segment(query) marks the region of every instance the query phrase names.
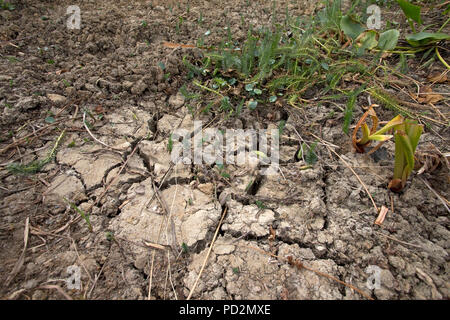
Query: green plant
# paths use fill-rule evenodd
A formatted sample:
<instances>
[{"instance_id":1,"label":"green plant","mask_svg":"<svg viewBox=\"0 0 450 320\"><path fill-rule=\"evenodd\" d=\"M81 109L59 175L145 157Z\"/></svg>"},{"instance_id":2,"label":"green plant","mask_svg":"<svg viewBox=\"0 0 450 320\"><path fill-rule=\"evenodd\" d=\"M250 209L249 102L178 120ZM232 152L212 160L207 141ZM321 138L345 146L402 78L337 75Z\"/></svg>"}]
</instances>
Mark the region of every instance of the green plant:
<instances>
[{"instance_id":1,"label":"green plant","mask_svg":"<svg viewBox=\"0 0 450 320\"><path fill-rule=\"evenodd\" d=\"M107 232L106 233L106 239L109 241L113 241L115 240L113 232L109 231Z\"/></svg>"},{"instance_id":2,"label":"green plant","mask_svg":"<svg viewBox=\"0 0 450 320\"><path fill-rule=\"evenodd\" d=\"M19 59L13 56L7 56L7 58L10 63L14 63L19 61Z\"/></svg>"},{"instance_id":3,"label":"green plant","mask_svg":"<svg viewBox=\"0 0 450 320\"><path fill-rule=\"evenodd\" d=\"M27 164L10 163L7 167L8 171L14 174L21 174L25 175L30 174L34 174L38 172L47 164L52 161L55 156L57 149L63 138L65 134L65 129L57 139L53 148L49 152L45 158L41 160L35 160Z\"/></svg>"},{"instance_id":4,"label":"green plant","mask_svg":"<svg viewBox=\"0 0 450 320\"><path fill-rule=\"evenodd\" d=\"M400 192L405 186L408 178L414 168L414 154L423 130L423 125L419 125L416 121L409 119L405 119L400 115L398 115L387 123L384 127L376 131L379 120L371 105L368 110L363 115L355 127L352 137L352 143L357 152L363 153L372 140L381 142L369 152L372 152L379 148L384 142L390 140L393 136L395 139L395 158L393 179L389 183L388 187L391 191ZM369 130L366 120L369 115L372 120L372 128ZM362 129L362 137L357 139L357 132ZM394 135L387 135L386 133L394 131Z\"/></svg>"},{"instance_id":5,"label":"green plant","mask_svg":"<svg viewBox=\"0 0 450 320\"><path fill-rule=\"evenodd\" d=\"M374 105L369 107L368 111L365 112L356 125L352 137L352 143L354 147L357 152L364 153L366 147L373 141L378 141L382 143L392 138L392 135L386 135L387 132L393 129L397 126L403 123L403 118L400 114L387 123L384 127L377 131L376 130L378 126L378 118L373 108ZM366 119L369 115L372 120L372 127L369 131L369 127L367 124ZM357 134L360 128L362 131L362 137L359 139L357 139Z\"/></svg>"},{"instance_id":6,"label":"green plant","mask_svg":"<svg viewBox=\"0 0 450 320\"><path fill-rule=\"evenodd\" d=\"M419 125L416 121L406 119L403 123L397 126L395 130L395 154L394 175L388 186L389 189L395 192L399 192L405 187L406 181L414 168L414 154L423 130L423 125Z\"/></svg>"},{"instance_id":7,"label":"green plant","mask_svg":"<svg viewBox=\"0 0 450 320\"><path fill-rule=\"evenodd\" d=\"M385 51L393 50L397 45L400 33L397 29L393 29L380 33L374 30L368 30L358 21L351 16L347 15L342 17L340 23L340 27L343 32L347 36L355 43L357 50L357 55L362 55L367 50L371 50L377 48L378 50Z\"/></svg>"},{"instance_id":8,"label":"green plant","mask_svg":"<svg viewBox=\"0 0 450 320\"><path fill-rule=\"evenodd\" d=\"M180 16L177 21L176 28L176 33L178 34L180 33L180 29L182 24L184 20L183 17Z\"/></svg>"},{"instance_id":9,"label":"green plant","mask_svg":"<svg viewBox=\"0 0 450 320\"><path fill-rule=\"evenodd\" d=\"M0 0L0 8L4 10L8 10L11 11L15 9L15 6L11 3L6 1Z\"/></svg>"},{"instance_id":10,"label":"green plant","mask_svg":"<svg viewBox=\"0 0 450 320\"><path fill-rule=\"evenodd\" d=\"M348 129L353 117L353 110L357 100L358 95L362 93L365 89L365 85L363 85L348 94L348 99L346 108L344 112L344 116L343 131L344 133L348 134Z\"/></svg>"},{"instance_id":11,"label":"green plant","mask_svg":"<svg viewBox=\"0 0 450 320\"><path fill-rule=\"evenodd\" d=\"M397 2L405 15L410 25L410 26L414 33L416 33L416 30L414 26L414 22L415 22L419 25L423 24L422 23L421 14L420 12L422 7L412 4L405 0L397 0Z\"/></svg>"},{"instance_id":12,"label":"green plant","mask_svg":"<svg viewBox=\"0 0 450 320\"><path fill-rule=\"evenodd\" d=\"M421 32L417 32L414 23L415 22L419 27L423 22L421 18L421 7L416 5L412 4L405 0L397 0L397 2L401 8L407 19L413 32L414 33L406 36L406 40L412 48L417 48L418 51L425 49L429 47L434 48L435 53L438 59L445 65L447 69L450 69L450 65L443 59L438 50L437 44L442 41L450 40L450 35L441 32L444 27L450 20L450 18L447 19L445 23L441 26L437 32L425 32L423 29Z\"/></svg>"},{"instance_id":13,"label":"green plant","mask_svg":"<svg viewBox=\"0 0 450 320\"><path fill-rule=\"evenodd\" d=\"M172 133L169 137L168 142L167 149L169 153L172 152L173 146Z\"/></svg>"},{"instance_id":14,"label":"green plant","mask_svg":"<svg viewBox=\"0 0 450 320\"><path fill-rule=\"evenodd\" d=\"M265 204L261 201L260 200L256 200L255 203L259 209L266 209L266 208Z\"/></svg>"},{"instance_id":15,"label":"green plant","mask_svg":"<svg viewBox=\"0 0 450 320\"><path fill-rule=\"evenodd\" d=\"M75 204L71 202L64 197L64 201L74 210L78 213L79 213L81 217L85 220L88 226L90 232L94 231L93 230L90 220L89 215L87 214Z\"/></svg>"},{"instance_id":16,"label":"green plant","mask_svg":"<svg viewBox=\"0 0 450 320\"><path fill-rule=\"evenodd\" d=\"M297 154L297 159L302 159L310 166L314 165L317 162L318 158L316 152L315 154L315 149L317 146L317 142L315 142L310 146L306 145L306 143L302 143L299 150Z\"/></svg>"}]
</instances>

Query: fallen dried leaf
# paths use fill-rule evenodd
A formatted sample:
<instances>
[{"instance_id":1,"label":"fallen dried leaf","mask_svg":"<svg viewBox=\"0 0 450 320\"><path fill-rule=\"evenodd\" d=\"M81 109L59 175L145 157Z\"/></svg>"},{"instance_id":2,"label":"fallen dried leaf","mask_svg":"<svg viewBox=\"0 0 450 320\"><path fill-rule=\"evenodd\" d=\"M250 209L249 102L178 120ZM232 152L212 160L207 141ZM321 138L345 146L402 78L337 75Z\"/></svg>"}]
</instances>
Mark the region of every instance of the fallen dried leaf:
<instances>
[{"instance_id":1,"label":"fallen dried leaf","mask_svg":"<svg viewBox=\"0 0 450 320\"><path fill-rule=\"evenodd\" d=\"M436 83L444 83L448 81L447 73L434 72L427 77L427 78L429 82Z\"/></svg>"},{"instance_id":2,"label":"fallen dried leaf","mask_svg":"<svg viewBox=\"0 0 450 320\"><path fill-rule=\"evenodd\" d=\"M432 88L428 86L424 86L421 91L421 92L417 98L417 101L420 103L429 104L427 103L435 104L445 98L443 96L439 94L433 93Z\"/></svg>"},{"instance_id":3,"label":"fallen dried leaf","mask_svg":"<svg viewBox=\"0 0 450 320\"><path fill-rule=\"evenodd\" d=\"M102 106L100 105L99 105L94 108L96 109L94 109L97 114L101 114L104 113L104 110Z\"/></svg>"}]
</instances>

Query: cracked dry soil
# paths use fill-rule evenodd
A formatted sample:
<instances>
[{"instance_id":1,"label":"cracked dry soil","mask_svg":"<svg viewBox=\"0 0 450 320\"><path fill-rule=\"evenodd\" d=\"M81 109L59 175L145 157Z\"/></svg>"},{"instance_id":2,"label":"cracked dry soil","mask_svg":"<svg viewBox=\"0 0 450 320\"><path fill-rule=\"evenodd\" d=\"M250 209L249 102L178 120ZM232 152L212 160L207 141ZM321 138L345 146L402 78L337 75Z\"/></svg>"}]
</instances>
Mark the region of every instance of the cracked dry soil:
<instances>
[{"instance_id":1,"label":"cracked dry soil","mask_svg":"<svg viewBox=\"0 0 450 320\"><path fill-rule=\"evenodd\" d=\"M350 288L308 270L299 270L285 263L284 258L290 255L307 266L353 285L375 299L449 299L449 223L447 210L420 178L414 178L403 194L392 194L385 189L392 170L393 144L387 144L384 157L378 158L353 153L347 137L342 137L340 112L330 117L332 105L311 107L299 112L287 106L276 108L265 106L252 113L246 109L239 117L220 121L212 113L199 118L221 128L245 129L276 128L281 120L287 121L280 142L281 175L263 176L258 170L226 165L227 178L217 168L205 165L171 165L168 150L169 136L175 128L193 129L193 120L183 97L177 91L185 82L186 71L182 63L183 56L201 57L200 50L164 48L162 41L191 44L211 29L211 36L205 39L205 44L218 44L229 21L236 41L245 39L246 30L241 24L241 16L256 27L271 21L271 1L252 1L249 7L244 1L190 1L189 14L183 1L180 6L139 1L81 1L82 28L76 31L65 28L67 1L19 1L14 11L0 11L2 40L17 39L11 44L1 43L0 100L5 107L1 116L2 136L13 130L17 146L9 148L11 140L1 142L1 164L18 159L25 163L45 157L64 127L66 134L54 160L35 175L12 175L2 166L0 197L0 294L5 299L62 299L60 292L43 287L49 284L57 285L74 299L143 299L149 297L149 276L152 275L151 299L185 299L193 286L225 207L227 212L208 261L193 296L198 299L363 299L361 295ZM368 187L377 204L391 208L382 227L374 225L376 214L364 190L351 171L321 144L317 150L319 161L311 168L304 171L304 162L295 158L300 145L298 134L304 137L309 130L341 148L336 150L354 169ZM315 2L278 1L280 13L287 4L292 14L314 14ZM426 178L437 192L448 199L448 180L441 170ZM81 288L71 289L67 287L68 266L80 266ZM380 269L380 288L367 287L369 265ZM111 149L93 140L83 126L82 113L90 109L91 133ZM92 233L80 215L68 206L64 197L90 215ZM420 139L446 149L445 143L428 130ZM57 121L53 127L43 121L51 113ZM28 243L21 260L27 218ZM183 25L176 27L180 14L184 17ZM196 23L201 11L205 23ZM165 66L164 73L159 66L162 61ZM18 57L12 62L6 56ZM355 119L363 113L358 109Z\"/></svg>"}]
</instances>

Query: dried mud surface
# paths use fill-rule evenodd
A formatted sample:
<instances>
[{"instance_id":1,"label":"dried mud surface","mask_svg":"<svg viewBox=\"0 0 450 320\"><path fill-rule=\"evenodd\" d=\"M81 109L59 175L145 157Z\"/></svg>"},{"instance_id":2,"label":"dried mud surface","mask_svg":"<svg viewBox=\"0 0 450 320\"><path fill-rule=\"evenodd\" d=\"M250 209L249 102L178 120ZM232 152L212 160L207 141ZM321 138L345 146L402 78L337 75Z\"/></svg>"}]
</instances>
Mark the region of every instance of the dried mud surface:
<instances>
[{"instance_id":1,"label":"dried mud surface","mask_svg":"<svg viewBox=\"0 0 450 320\"><path fill-rule=\"evenodd\" d=\"M0 173L0 296L5 299L62 299L61 292L45 286L57 285L75 299L185 299L194 285L223 212L227 210L216 241L193 295L195 299L365 299L358 292L308 269L299 270L285 262L289 255L306 266L352 285L374 299L446 299L450 297L449 264L450 235L448 213L434 191L449 199L449 181L443 168L425 176L412 178L403 194L393 194L385 188L392 174L393 142L371 156L355 154L341 130L342 116L338 103L295 110L288 106L259 108L256 114L246 110L238 117L219 122L215 115L203 115L202 119L224 129L277 128L280 119L287 120L280 143L281 174L265 177L258 169L225 165L226 179L217 167L205 165L170 165L169 136L175 128L193 129L193 121L184 98L177 90L186 82L186 70L182 62L183 56L200 57L200 50L165 48L162 41L192 44L203 35L206 45L216 45L226 35L228 22L236 42L245 39L246 30L240 21L260 27L272 19L272 1L190 1L189 14L183 2L180 7L141 1L81 1L82 28L76 31L65 28L67 1L19 1L14 11L1 10L0 92L2 140L13 129L18 146L6 149L13 141L9 137L0 143L2 165L18 158L24 163L43 158L53 146L60 132L40 129L50 125L43 120L53 114L57 126L64 126L66 133L53 161L47 164L35 175L12 175L2 166ZM319 162L305 171L305 162L295 158L302 137L306 138L308 131L339 147L336 151L350 164L368 188L378 206L385 205L390 209L382 227L373 224L377 216L365 191L349 168L323 145L318 145ZM278 19L282 19L287 4L292 15L312 15L318 5L309 1L278 1ZM80 290L67 288L68 266L81 267L81 286ZM420 145L430 142L448 153L448 143L432 131L426 130ZM93 113L91 132L98 139L112 148L106 148L92 139L83 125L82 114L87 109ZM373 289L367 286L369 265L380 269L380 287ZM92 233L80 215L68 206L64 197L91 215ZM24 231L29 236L24 254ZM355 111L355 119L363 113L361 108ZM176 27L180 14L184 23ZM197 23L200 12L205 22ZM162 61L166 68L163 73L159 65ZM425 185L424 178L432 186L432 190Z\"/></svg>"}]
</instances>

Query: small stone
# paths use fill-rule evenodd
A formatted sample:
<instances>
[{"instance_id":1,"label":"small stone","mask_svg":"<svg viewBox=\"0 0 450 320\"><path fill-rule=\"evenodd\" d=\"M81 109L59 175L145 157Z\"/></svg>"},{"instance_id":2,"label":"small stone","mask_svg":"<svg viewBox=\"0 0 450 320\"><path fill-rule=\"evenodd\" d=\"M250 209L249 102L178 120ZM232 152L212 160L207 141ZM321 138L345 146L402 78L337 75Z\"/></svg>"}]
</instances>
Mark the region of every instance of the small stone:
<instances>
[{"instance_id":1,"label":"small stone","mask_svg":"<svg viewBox=\"0 0 450 320\"><path fill-rule=\"evenodd\" d=\"M227 201L231 200L231 193L229 191L225 190L219 195L219 202L221 206L223 206L225 205Z\"/></svg>"},{"instance_id":2,"label":"small stone","mask_svg":"<svg viewBox=\"0 0 450 320\"><path fill-rule=\"evenodd\" d=\"M157 125L158 131L162 132L163 133L170 133L174 131L178 126L181 122L183 120L175 116L169 114L165 114L158 122Z\"/></svg>"},{"instance_id":3,"label":"small stone","mask_svg":"<svg viewBox=\"0 0 450 320\"><path fill-rule=\"evenodd\" d=\"M197 186L198 189L204 193L209 195L213 194L214 188L213 184L211 183L204 183L206 184L201 184Z\"/></svg>"},{"instance_id":4,"label":"small stone","mask_svg":"<svg viewBox=\"0 0 450 320\"><path fill-rule=\"evenodd\" d=\"M380 273L380 281L382 285L383 286L389 289L393 289L395 286L395 279L391 272L390 271L386 269L382 269Z\"/></svg>"},{"instance_id":5,"label":"small stone","mask_svg":"<svg viewBox=\"0 0 450 320\"><path fill-rule=\"evenodd\" d=\"M140 104L140 106L147 110L155 110L156 106L156 104L152 101L141 101Z\"/></svg>"},{"instance_id":6,"label":"small stone","mask_svg":"<svg viewBox=\"0 0 450 320\"><path fill-rule=\"evenodd\" d=\"M182 107L185 101L185 97L180 93L176 94L178 95L172 95L169 99L169 105L177 109L181 107Z\"/></svg>"},{"instance_id":7,"label":"small stone","mask_svg":"<svg viewBox=\"0 0 450 320\"><path fill-rule=\"evenodd\" d=\"M134 263L135 267L140 270L143 270L145 267L147 263L148 259L148 255L144 253L144 254L139 255L136 259Z\"/></svg>"},{"instance_id":8,"label":"small stone","mask_svg":"<svg viewBox=\"0 0 450 320\"><path fill-rule=\"evenodd\" d=\"M218 255L232 254L231 253L235 251L235 247L234 245L226 244L216 244L214 247L214 253Z\"/></svg>"},{"instance_id":9,"label":"small stone","mask_svg":"<svg viewBox=\"0 0 450 320\"><path fill-rule=\"evenodd\" d=\"M301 259L308 260L315 260L316 258L312 250L308 248L300 248L298 251L298 255ZM319 247L318 245L316 248ZM324 247L323 247L323 248L327 249Z\"/></svg>"},{"instance_id":10,"label":"small stone","mask_svg":"<svg viewBox=\"0 0 450 320\"><path fill-rule=\"evenodd\" d=\"M389 300L395 297L395 293L383 287L380 288L374 290L375 296L380 300Z\"/></svg>"},{"instance_id":11,"label":"small stone","mask_svg":"<svg viewBox=\"0 0 450 320\"><path fill-rule=\"evenodd\" d=\"M70 176L63 174L54 179L48 189L48 193L43 200L44 204L49 205L58 205L65 206L66 204L64 198L70 201L77 200L81 200L84 196L84 188L80 180L74 176ZM72 198L76 197L76 199Z\"/></svg>"},{"instance_id":12,"label":"small stone","mask_svg":"<svg viewBox=\"0 0 450 320\"><path fill-rule=\"evenodd\" d=\"M405 261L402 259L396 256L388 256L389 263L394 267L399 270L403 270L405 267Z\"/></svg>"},{"instance_id":13,"label":"small stone","mask_svg":"<svg viewBox=\"0 0 450 320\"><path fill-rule=\"evenodd\" d=\"M147 88L147 84L144 84L146 83L142 81L138 81L135 85L131 87L131 92L132 94L139 95L143 93Z\"/></svg>"},{"instance_id":14,"label":"small stone","mask_svg":"<svg viewBox=\"0 0 450 320\"><path fill-rule=\"evenodd\" d=\"M327 248L325 246L321 245L317 245L315 248L317 253L319 257L321 257L325 255L327 251Z\"/></svg>"},{"instance_id":15,"label":"small stone","mask_svg":"<svg viewBox=\"0 0 450 320\"><path fill-rule=\"evenodd\" d=\"M325 222L325 220L321 217L317 218L311 223L311 228L314 230L322 230L324 226Z\"/></svg>"},{"instance_id":16,"label":"small stone","mask_svg":"<svg viewBox=\"0 0 450 320\"><path fill-rule=\"evenodd\" d=\"M141 185L137 187L136 186L135 190L134 190L136 194L140 195L144 195L145 193L145 187Z\"/></svg>"},{"instance_id":17,"label":"small stone","mask_svg":"<svg viewBox=\"0 0 450 320\"><path fill-rule=\"evenodd\" d=\"M36 107L38 103L38 101L32 97L25 97L23 98L22 98L16 103L15 108L21 110L25 110L32 109Z\"/></svg>"},{"instance_id":18,"label":"small stone","mask_svg":"<svg viewBox=\"0 0 450 320\"><path fill-rule=\"evenodd\" d=\"M122 84L123 88L127 90L131 88L133 86L133 82L129 81L124 81Z\"/></svg>"},{"instance_id":19,"label":"small stone","mask_svg":"<svg viewBox=\"0 0 450 320\"><path fill-rule=\"evenodd\" d=\"M7 81L13 79L11 76L5 75L0 75L0 81Z\"/></svg>"}]
</instances>

